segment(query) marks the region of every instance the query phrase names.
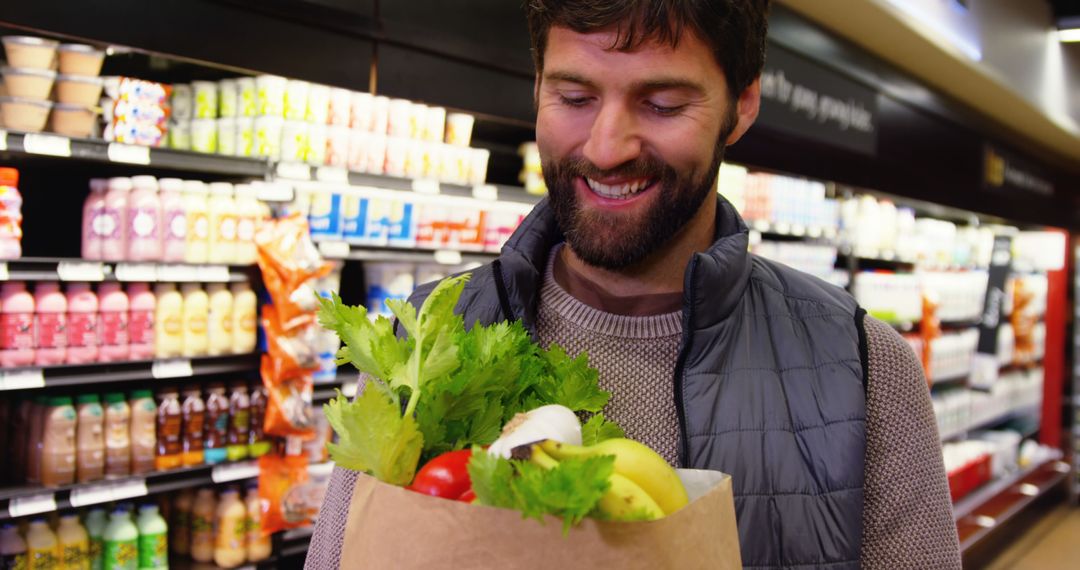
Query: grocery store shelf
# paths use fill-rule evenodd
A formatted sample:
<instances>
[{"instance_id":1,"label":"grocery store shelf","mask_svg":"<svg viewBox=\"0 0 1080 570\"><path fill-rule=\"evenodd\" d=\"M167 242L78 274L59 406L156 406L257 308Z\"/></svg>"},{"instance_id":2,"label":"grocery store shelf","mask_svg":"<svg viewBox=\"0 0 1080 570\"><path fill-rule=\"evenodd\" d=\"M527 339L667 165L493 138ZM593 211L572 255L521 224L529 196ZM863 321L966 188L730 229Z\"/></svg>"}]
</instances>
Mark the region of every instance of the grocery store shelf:
<instances>
[{"instance_id":1,"label":"grocery store shelf","mask_svg":"<svg viewBox=\"0 0 1080 570\"><path fill-rule=\"evenodd\" d=\"M838 231L835 227L815 226L808 226L800 224L792 224L780 222L773 222L762 220L746 220L747 225L753 230L770 237L784 239L797 239L812 240L833 245Z\"/></svg>"},{"instance_id":2,"label":"grocery store shelf","mask_svg":"<svg viewBox=\"0 0 1080 570\"><path fill-rule=\"evenodd\" d=\"M282 533L281 539L280 557L289 557L302 555L307 551L314 530L313 526L308 526L287 530Z\"/></svg>"},{"instance_id":3,"label":"grocery store shelf","mask_svg":"<svg viewBox=\"0 0 1080 570\"><path fill-rule=\"evenodd\" d=\"M456 250L430 250L413 248L376 247L351 245L342 241L336 241L316 240L321 254L328 259L339 259L357 261L402 262L423 263L435 263L447 265L459 265L467 263L488 263L497 257L496 253L474 252L464 252Z\"/></svg>"},{"instance_id":4,"label":"grocery store shelf","mask_svg":"<svg viewBox=\"0 0 1080 570\"><path fill-rule=\"evenodd\" d=\"M249 282L256 269L253 265L160 264L148 263L116 263L70 258L25 257L0 263L0 281L69 281L92 282L109 281L138 282Z\"/></svg>"},{"instance_id":5,"label":"grocery store shelf","mask_svg":"<svg viewBox=\"0 0 1080 570\"><path fill-rule=\"evenodd\" d=\"M258 362L256 354L245 354L189 358L111 362L33 367L0 370L0 391L11 390L22 390L110 384L153 379L183 378L257 370Z\"/></svg>"},{"instance_id":6,"label":"grocery store shelf","mask_svg":"<svg viewBox=\"0 0 1080 570\"><path fill-rule=\"evenodd\" d=\"M991 417L980 420L958 429L942 432L940 438L943 442L959 438L973 431L996 426L1018 418L1026 418L1038 415L1041 411L1041 404L1033 405L1022 406Z\"/></svg>"}]
</instances>

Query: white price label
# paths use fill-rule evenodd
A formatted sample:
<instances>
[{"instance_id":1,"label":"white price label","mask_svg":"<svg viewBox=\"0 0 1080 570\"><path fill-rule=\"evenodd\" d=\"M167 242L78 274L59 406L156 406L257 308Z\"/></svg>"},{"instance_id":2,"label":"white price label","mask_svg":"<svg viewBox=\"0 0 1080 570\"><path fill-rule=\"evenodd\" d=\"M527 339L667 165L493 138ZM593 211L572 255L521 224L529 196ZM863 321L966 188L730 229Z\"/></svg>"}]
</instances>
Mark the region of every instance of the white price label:
<instances>
[{"instance_id":1,"label":"white price label","mask_svg":"<svg viewBox=\"0 0 1080 570\"><path fill-rule=\"evenodd\" d=\"M343 396L350 399L354 398L357 394L359 385L359 381L354 381L352 382L343 384L341 391Z\"/></svg>"},{"instance_id":2,"label":"white price label","mask_svg":"<svg viewBox=\"0 0 1080 570\"><path fill-rule=\"evenodd\" d=\"M206 266L199 266L197 270L199 281L206 282L228 282L230 279L229 271L227 266L221 266L210 265Z\"/></svg>"},{"instance_id":3,"label":"white price label","mask_svg":"<svg viewBox=\"0 0 1080 570\"><path fill-rule=\"evenodd\" d=\"M437 263L447 265L458 265L462 263L462 256L461 252L454 250L441 250L434 252L434 259Z\"/></svg>"},{"instance_id":4,"label":"white price label","mask_svg":"<svg viewBox=\"0 0 1080 570\"><path fill-rule=\"evenodd\" d=\"M111 493L113 501L120 501L136 497L146 496L148 491L145 479L136 479L118 483L112 486Z\"/></svg>"},{"instance_id":5,"label":"white price label","mask_svg":"<svg viewBox=\"0 0 1080 570\"><path fill-rule=\"evenodd\" d=\"M4 390L16 390L42 388L45 387L45 380L41 369L33 368L34 369L13 370L5 372L0 377L0 387Z\"/></svg>"},{"instance_id":6,"label":"white price label","mask_svg":"<svg viewBox=\"0 0 1080 570\"><path fill-rule=\"evenodd\" d=\"M105 503L109 502L113 500L113 486L110 484L100 484L72 489L69 500L72 506L77 508L89 505Z\"/></svg>"},{"instance_id":7,"label":"white price label","mask_svg":"<svg viewBox=\"0 0 1080 570\"><path fill-rule=\"evenodd\" d=\"M437 180L423 179L414 179L411 185L413 191L421 194L432 195L437 195L441 193L441 188L439 183Z\"/></svg>"},{"instance_id":8,"label":"white price label","mask_svg":"<svg viewBox=\"0 0 1080 570\"><path fill-rule=\"evenodd\" d=\"M300 455L303 450L303 439L295 436L287 436L285 439L285 456L293 456Z\"/></svg>"},{"instance_id":9,"label":"white price label","mask_svg":"<svg viewBox=\"0 0 1080 570\"><path fill-rule=\"evenodd\" d=\"M115 271L116 278L121 281L152 282L158 280L157 270L156 266L152 264L136 263L121 263L116 266Z\"/></svg>"},{"instance_id":10,"label":"white price label","mask_svg":"<svg viewBox=\"0 0 1080 570\"><path fill-rule=\"evenodd\" d=\"M189 377L193 375L193 369L190 359L171 359L169 360L157 360L152 363L151 374L155 379L185 377Z\"/></svg>"},{"instance_id":11,"label":"white price label","mask_svg":"<svg viewBox=\"0 0 1080 570\"><path fill-rule=\"evenodd\" d=\"M4 263L0 263L0 281L5 281L9 280L10 276L7 263L3 262Z\"/></svg>"},{"instance_id":12,"label":"white price label","mask_svg":"<svg viewBox=\"0 0 1080 570\"><path fill-rule=\"evenodd\" d=\"M191 282L198 281L198 274L195 267L188 265L169 264L167 265L160 265L156 268L157 280L164 282Z\"/></svg>"},{"instance_id":13,"label":"white price label","mask_svg":"<svg viewBox=\"0 0 1080 570\"><path fill-rule=\"evenodd\" d=\"M292 185L284 182L274 182L272 183L256 181L251 184L255 189L257 199L262 201L275 202L286 202L294 200L295 191Z\"/></svg>"},{"instance_id":14,"label":"white price label","mask_svg":"<svg viewBox=\"0 0 1080 570\"><path fill-rule=\"evenodd\" d=\"M309 475L317 477L325 477L331 474L335 464L331 460L326 462L313 464L309 465L308 470Z\"/></svg>"},{"instance_id":15,"label":"white price label","mask_svg":"<svg viewBox=\"0 0 1080 570\"><path fill-rule=\"evenodd\" d=\"M764 220L755 220L752 225L753 228L761 232L766 233L770 231L771 227L770 223Z\"/></svg>"},{"instance_id":16,"label":"white price label","mask_svg":"<svg viewBox=\"0 0 1080 570\"><path fill-rule=\"evenodd\" d=\"M276 172L278 177L296 180L311 180L311 169L308 165L300 163L282 162L277 164Z\"/></svg>"},{"instance_id":17,"label":"white price label","mask_svg":"<svg viewBox=\"0 0 1080 570\"><path fill-rule=\"evenodd\" d=\"M319 250L322 255L327 258L343 259L348 257L350 253L350 247L348 243L341 241L323 241L318 244Z\"/></svg>"},{"instance_id":18,"label":"white price label","mask_svg":"<svg viewBox=\"0 0 1080 570\"><path fill-rule=\"evenodd\" d=\"M793 224L790 229L791 235L798 237L803 237L806 233L806 229L804 225L798 224Z\"/></svg>"},{"instance_id":19,"label":"white price label","mask_svg":"<svg viewBox=\"0 0 1080 570\"><path fill-rule=\"evenodd\" d=\"M474 198L489 201L494 201L498 200L498 189L495 185L486 184L484 185L480 185L473 187L472 194Z\"/></svg>"},{"instance_id":20,"label":"white price label","mask_svg":"<svg viewBox=\"0 0 1080 570\"><path fill-rule=\"evenodd\" d=\"M150 147L115 143L110 143L107 150L108 159L113 162L143 165L150 165Z\"/></svg>"},{"instance_id":21,"label":"white price label","mask_svg":"<svg viewBox=\"0 0 1080 570\"><path fill-rule=\"evenodd\" d=\"M8 511L11 518L15 518L55 511L57 507L54 494L50 493L14 498L9 503Z\"/></svg>"},{"instance_id":22,"label":"white price label","mask_svg":"<svg viewBox=\"0 0 1080 570\"><path fill-rule=\"evenodd\" d=\"M254 478L259 475L259 470L257 462L253 461L242 462L216 465L211 472L211 478L214 483L221 483Z\"/></svg>"},{"instance_id":23,"label":"white price label","mask_svg":"<svg viewBox=\"0 0 1080 570\"><path fill-rule=\"evenodd\" d=\"M0 151L4 151L8 150L7 139L7 132L3 130L0 130Z\"/></svg>"},{"instance_id":24,"label":"white price label","mask_svg":"<svg viewBox=\"0 0 1080 570\"><path fill-rule=\"evenodd\" d=\"M322 182L348 184L348 170L340 167L335 167L323 166L316 169L315 179Z\"/></svg>"},{"instance_id":25,"label":"white price label","mask_svg":"<svg viewBox=\"0 0 1080 570\"><path fill-rule=\"evenodd\" d=\"M25 152L33 154L64 157L71 157L71 152L70 139L61 136L32 133L24 135L23 146Z\"/></svg>"},{"instance_id":26,"label":"white price label","mask_svg":"<svg viewBox=\"0 0 1080 570\"><path fill-rule=\"evenodd\" d=\"M64 281L100 281L104 280L105 274L105 268L104 264L99 262L67 261L61 261L57 267L57 273L60 279Z\"/></svg>"}]
</instances>

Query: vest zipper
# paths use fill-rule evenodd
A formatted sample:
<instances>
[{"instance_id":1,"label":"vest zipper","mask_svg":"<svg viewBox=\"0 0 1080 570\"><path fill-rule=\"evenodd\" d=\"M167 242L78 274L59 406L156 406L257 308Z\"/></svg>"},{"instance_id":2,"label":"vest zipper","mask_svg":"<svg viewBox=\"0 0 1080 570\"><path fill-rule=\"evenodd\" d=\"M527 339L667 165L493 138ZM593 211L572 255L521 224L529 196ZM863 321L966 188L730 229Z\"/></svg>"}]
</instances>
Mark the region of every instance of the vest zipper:
<instances>
[{"instance_id":1,"label":"vest zipper","mask_svg":"<svg viewBox=\"0 0 1080 570\"><path fill-rule=\"evenodd\" d=\"M680 443L679 460L680 467L690 468L689 461L690 449L687 432L687 421L683 394L685 362L690 348L690 344L692 313L692 303L684 303L683 318L682 345L676 364L674 372L674 398L678 422ZM693 285L697 266L697 259L695 255L691 260L686 278L687 292L684 297L691 300L694 296Z\"/></svg>"}]
</instances>

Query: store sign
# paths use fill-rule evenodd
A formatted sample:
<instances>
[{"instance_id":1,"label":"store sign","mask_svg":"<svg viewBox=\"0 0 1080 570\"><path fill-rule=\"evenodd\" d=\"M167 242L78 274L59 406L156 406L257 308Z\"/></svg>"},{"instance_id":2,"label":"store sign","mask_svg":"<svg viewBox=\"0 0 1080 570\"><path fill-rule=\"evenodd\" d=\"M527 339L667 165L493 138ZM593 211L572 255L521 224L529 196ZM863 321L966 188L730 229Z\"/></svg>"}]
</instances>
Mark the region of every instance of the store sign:
<instances>
[{"instance_id":1,"label":"store sign","mask_svg":"<svg viewBox=\"0 0 1080 570\"><path fill-rule=\"evenodd\" d=\"M876 152L878 112L876 92L775 44L770 44L765 66L761 79L761 108L758 123L770 128L830 145L873 156Z\"/></svg>"},{"instance_id":2,"label":"store sign","mask_svg":"<svg viewBox=\"0 0 1080 570\"><path fill-rule=\"evenodd\" d=\"M987 286L979 328L979 336L976 353L973 360L972 373L969 384L974 389L990 390L998 376L998 362L997 358L998 334L1002 319L1003 306L1006 300L1006 282L1012 266L1012 239L1008 236L996 236L993 246Z\"/></svg>"},{"instance_id":3,"label":"store sign","mask_svg":"<svg viewBox=\"0 0 1080 570\"><path fill-rule=\"evenodd\" d=\"M986 143L984 150L984 162L983 177L984 185L987 189L1025 192L1045 196L1051 196L1055 193L1053 184L1041 169L1027 161Z\"/></svg>"}]
</instances>

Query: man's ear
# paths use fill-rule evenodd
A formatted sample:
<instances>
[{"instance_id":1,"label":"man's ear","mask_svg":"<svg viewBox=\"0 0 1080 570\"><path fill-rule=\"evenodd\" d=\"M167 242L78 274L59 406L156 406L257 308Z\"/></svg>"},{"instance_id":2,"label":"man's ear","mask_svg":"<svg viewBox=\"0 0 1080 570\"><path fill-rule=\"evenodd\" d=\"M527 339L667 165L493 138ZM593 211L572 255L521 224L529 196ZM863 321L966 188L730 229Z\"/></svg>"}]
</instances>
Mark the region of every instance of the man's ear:
<instances>
[{"instance_id":1,"label":"man's ear","mask_svg":"<svg viewBox=\"0 0 1080 570\"><path fill-rule=\"evenodd\" d=\"M731 145L738 141L754 122L758 115L760 108L760 75L741 93L736 103L736 113L737 121L733 130L726 140L726 145Z\"/></svg>"}]
</instances>

